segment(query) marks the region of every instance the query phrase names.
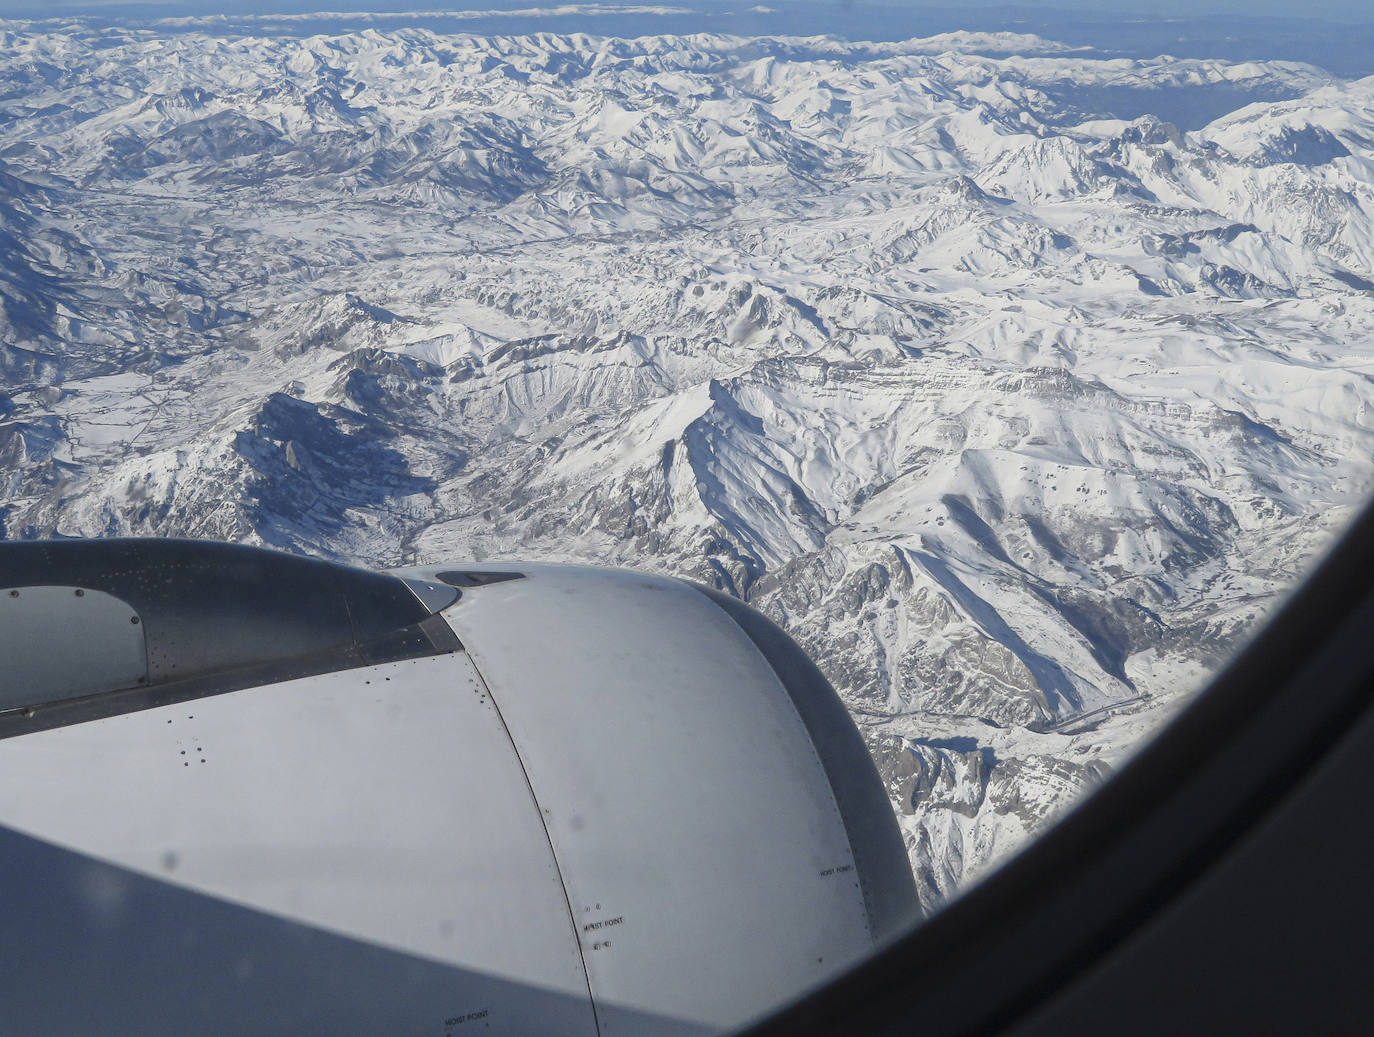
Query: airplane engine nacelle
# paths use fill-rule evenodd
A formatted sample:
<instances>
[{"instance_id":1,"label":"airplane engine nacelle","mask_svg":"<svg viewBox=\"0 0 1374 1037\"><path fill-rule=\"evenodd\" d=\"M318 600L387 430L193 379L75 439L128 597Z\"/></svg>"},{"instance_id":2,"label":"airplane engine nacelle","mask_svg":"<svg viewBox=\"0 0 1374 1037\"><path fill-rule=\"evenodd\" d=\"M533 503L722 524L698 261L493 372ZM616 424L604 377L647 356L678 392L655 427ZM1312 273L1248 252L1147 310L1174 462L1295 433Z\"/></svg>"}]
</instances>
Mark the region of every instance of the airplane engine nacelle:
<instances>
[{"instance_id":1,"label":"airplane engine nacelle","mask_svg":"<svg viewBox=\"0 0 1374 1037\"><path fill-rule=\"evenodd\" d=\"M448 566L385 575L248 547L180 541L123 540L0 544L0 998L6 1025L23 1033L396 1033L700 1034L741 1024L862 955L915 914L915 894L901 839L877 774L845 709L811 662L771 623L731 598L686 583L627 572L537 565Z\"/></svg>"}]
</instances>

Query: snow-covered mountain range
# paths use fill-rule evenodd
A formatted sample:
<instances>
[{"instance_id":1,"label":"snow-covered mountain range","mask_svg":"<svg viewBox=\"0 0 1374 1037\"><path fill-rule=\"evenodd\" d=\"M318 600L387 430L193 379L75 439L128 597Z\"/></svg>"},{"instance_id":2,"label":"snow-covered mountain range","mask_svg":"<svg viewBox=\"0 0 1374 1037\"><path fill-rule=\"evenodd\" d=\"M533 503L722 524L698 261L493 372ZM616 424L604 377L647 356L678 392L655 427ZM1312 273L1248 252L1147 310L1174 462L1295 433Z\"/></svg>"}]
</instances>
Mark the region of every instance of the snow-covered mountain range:
<instances>
[{"instance_id":1,"label":"snow-covered mountain range","mask_svg":"<svg viewBox=\"0 0 1374 1037\"><path fill-rule=\"evenodd\" d=\"M1374 484L1374 80L1344 81L1298 63L1093 59L1035 37L967 33L891 45L794 38L530 36L485 38L402 29L299 38L81 28L48 33L0 29L0 535L188 535L248 541L379 565L500 557L587 560L678 574L724 586L780 620L816 657L855 713L888 779L926 904L933 906L1102 776L1170 714L1271 607ZM1182 126L1148 114L1167 102Z\"/></svg>"}]
</instances>

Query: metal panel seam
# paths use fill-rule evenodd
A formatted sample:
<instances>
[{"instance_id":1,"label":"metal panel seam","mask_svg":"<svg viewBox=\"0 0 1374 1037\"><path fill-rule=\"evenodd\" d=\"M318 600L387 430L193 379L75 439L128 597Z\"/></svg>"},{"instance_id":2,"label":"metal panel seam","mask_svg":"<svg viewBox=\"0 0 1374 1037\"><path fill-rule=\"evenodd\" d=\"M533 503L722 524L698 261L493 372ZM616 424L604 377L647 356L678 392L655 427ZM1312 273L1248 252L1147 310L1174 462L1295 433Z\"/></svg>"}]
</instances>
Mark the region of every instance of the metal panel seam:
<instances>
[{"instance_id":1,"label":"metal panel seam","mask_svg":"<svg viewBox=\"0 0 1374 1037\"><path fill-rule=\"evenodd\" d=\"M545 836L564 897L571 932L578 952L593 1018L594 1027L599 1037L601 1032L596 1000L592 990L584 950L563 871L553 839L544 818L544 812L537 793L530 778L518 745L505 721L498 702L471 651L466 654L474 672L485 690L502 729L505 733L530 794L541 828Z\"/></svg>"}]
</instances>

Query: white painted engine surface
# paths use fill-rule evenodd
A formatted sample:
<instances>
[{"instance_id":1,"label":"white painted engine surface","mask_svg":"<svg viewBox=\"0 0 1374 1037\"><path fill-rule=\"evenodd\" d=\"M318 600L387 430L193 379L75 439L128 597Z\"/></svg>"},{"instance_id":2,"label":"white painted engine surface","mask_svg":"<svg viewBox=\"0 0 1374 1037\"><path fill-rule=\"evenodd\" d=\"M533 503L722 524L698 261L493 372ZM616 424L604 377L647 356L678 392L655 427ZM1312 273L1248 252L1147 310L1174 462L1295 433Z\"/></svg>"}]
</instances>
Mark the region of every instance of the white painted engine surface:
<instances>
[{"instance_id":1,"label":"white painted engine surface","mask_svg":"<svg viewBox=\"0 0 1374 1037\"><path fill-rule=\"evenodd\" d=\"M0 743L0 818L8 826L80 853L243 906L457 968L449 1016L494 1007L482 977L490 975L570 996L552 1015L524 995L504 1003L497 1019L506 1032L594 1033L580 961L555 863L515 754L467 656L456 653L309 678L37 733ZM442 1017L409 1021L441 1030ZM567 1010L578 1000L585 1006L584 1019Z\"/></svg>"},{"instance_id":2,"label":"white painted engine surface","mask_svg":"<svg viewBox=\"0 0 1374 1037\"><path fill-rule=\"evenodd\" d=\"M489 586L446 614L491 690L526 768L562 871L604 1033L620 1033L619 1005L721 1028L736 1024L825 976L873 946L854 860L832 791L796 709L767 662L736 624L706 596L683 584L625 573L559 568L526 568L526 579Z\"/></svg>"},{"instance_id":3,"label":"white painted engine surface","mask_svg":"<svg viewBox=\"0 0 1374 1037\"><path fill-rule=\"evenodd\" d=\"M310 1032L627 1034L716 1032L745 1022L872 949L877 933L899 926L904 885L883 847L864 846L834 789L833 768L776 666L729 613L694 586L632 573L519 565L519 577L470 587L440 614L461 642L457 650L302 677L0 738L0 995L12 1020L50 1032ZM443 567L404 574L442 586Z\"/></svg>"}]
</instances>

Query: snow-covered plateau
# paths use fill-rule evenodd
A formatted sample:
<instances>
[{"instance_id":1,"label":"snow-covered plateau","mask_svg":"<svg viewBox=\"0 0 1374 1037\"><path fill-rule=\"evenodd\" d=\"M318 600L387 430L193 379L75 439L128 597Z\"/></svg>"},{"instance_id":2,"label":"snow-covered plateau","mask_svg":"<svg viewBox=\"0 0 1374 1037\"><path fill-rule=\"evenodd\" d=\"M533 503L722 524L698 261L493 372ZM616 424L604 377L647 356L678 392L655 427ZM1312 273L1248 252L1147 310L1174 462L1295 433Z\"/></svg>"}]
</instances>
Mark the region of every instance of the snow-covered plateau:
<instances>
[{"instance_id":1,"label":"snow-covered plateau","mask_svg":"<svg viewBox=\"0 0 1374 1037\"><path fill-rule=\"evenodd\" d=\"M0 537L180 535L259 543L380 566L465 559L583 560L676 574L725 587L781 622L818 660L860 723L890 788L927 908L986 868L1112 768L1178 707L1301 574L1374 484L1374 79L1347 82L1294 62L1094 59L1035 37L961 34L888 45L794 38L438 35L405 29L302 38L84 28L49 33L0 24Z\"/></svg>"}]
</instances>

